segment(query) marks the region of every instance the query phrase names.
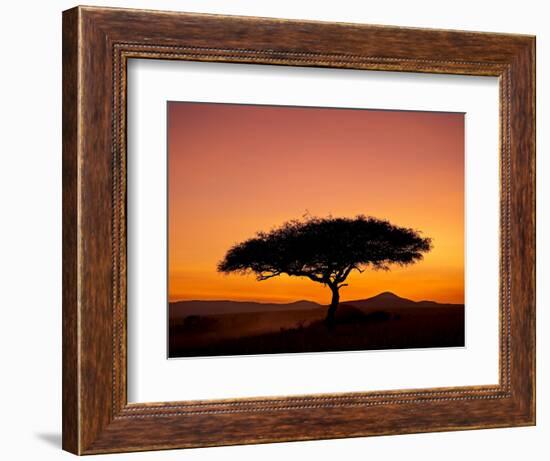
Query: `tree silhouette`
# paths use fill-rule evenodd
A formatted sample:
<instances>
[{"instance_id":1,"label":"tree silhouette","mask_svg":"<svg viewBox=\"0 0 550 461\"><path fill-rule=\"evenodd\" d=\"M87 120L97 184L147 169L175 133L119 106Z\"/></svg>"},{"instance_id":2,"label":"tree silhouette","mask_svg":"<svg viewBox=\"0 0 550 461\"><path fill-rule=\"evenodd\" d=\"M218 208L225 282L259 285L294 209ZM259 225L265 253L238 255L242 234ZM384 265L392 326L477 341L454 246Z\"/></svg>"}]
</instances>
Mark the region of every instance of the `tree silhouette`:
<instances>
[{"instance_id":1,"label":"tree silhouette","mask_svg":"<svg viewBox=\"0 0 550 461\"><path fill-rule=\"evenodd\" d=\"M337 307L340 299L339 289L347 285L345 281L352 271L362 272L368 268L376 270L389 270L391 263L403 266L415 263L423 258L423 254L431 250L431 239L421 237L420 232L412 229L396 226L385 220L360 215L354 218L327 218L309 217L302 220L292 220L268 232L258 232L256 236L233 246L218 265L218 271L225 273L255 274L258 281L265 280L285 274L289 276L304 277L329 287L332 293L332 299L327 311L326 321L329 327L333 326Z\"/></svg>"}]
</instances>

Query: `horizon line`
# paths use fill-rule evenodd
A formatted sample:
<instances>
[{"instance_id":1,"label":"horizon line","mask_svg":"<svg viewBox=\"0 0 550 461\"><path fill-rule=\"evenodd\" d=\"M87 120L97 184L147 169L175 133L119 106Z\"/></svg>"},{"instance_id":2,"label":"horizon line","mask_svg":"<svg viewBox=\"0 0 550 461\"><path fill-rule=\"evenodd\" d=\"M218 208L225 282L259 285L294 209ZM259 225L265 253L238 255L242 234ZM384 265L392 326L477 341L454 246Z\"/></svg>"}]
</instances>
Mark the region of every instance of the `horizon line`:
<instances>
[{"instance_id":1,"label":"horizon line","mask_svg":"<svg viewBox=\"0 0 550 461\"><path fill-rule=\"evenodd\" d=\"M224 302L245 303L268 304L278 304L282 305L295 304L301 302L307 302L319 305L324 307L330 304L322 304L318 302L310 300L304 298L286 302L268 301L246 300L222 299L200 299L194 298L192 299L182 299L168 300L168 304L183 302ZM364 298L358 298L341 301L339 304L369 300L385 294L390 294L398 298L409 301L418 303L423 302L433 302L439 304L450 304L465 305L465 301L459 302L449 302L423 298L417 300L401 296L389 291L384 291L375 295Z\"/></svg>"}]
</instances>

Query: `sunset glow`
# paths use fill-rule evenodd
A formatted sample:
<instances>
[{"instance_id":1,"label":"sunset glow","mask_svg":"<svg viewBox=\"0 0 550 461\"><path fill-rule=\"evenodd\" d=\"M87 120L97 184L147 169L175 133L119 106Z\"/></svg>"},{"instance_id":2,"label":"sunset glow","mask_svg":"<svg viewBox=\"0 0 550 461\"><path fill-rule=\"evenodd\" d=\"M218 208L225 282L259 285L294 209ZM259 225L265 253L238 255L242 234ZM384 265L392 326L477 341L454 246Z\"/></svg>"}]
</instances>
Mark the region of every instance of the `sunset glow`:
<instances>
[{"instance_id":1,"label":"sunset glow","mask_svg":"<svg viewBox=\"0 0 550 461\"><path fill-rule=\"evenodd\" d=\"M284 276L258 282L254 276L226 275L217 272L216 266L232 245L304 215L353 217L360 214L387 219L394 225L416 228L433 240L433 249L423 260L409 267L394 267L389 271L368 271L351 274L341 292L342 300L363 299L387 290L409 299L464 303L464 115L460 113L419 112L170 102L168 106L168 227L169 300L247 300L271 302L289 302L304 299L326 304L330 301L329 289L307 279Z\"/></svg>"}]
</instances>

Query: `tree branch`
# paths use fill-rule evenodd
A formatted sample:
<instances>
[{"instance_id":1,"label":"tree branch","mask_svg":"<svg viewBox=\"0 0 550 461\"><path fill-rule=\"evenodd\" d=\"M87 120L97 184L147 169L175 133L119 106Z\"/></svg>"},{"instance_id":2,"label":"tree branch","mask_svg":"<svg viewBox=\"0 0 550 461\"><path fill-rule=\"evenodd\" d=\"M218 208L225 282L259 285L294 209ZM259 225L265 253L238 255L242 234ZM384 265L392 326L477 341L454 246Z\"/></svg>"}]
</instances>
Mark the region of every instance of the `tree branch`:
<instances>
[{"instance_id":1,"label":"tree branch","mask_svg":"<svg viewBox=\"0 0 550 461\"><path fill-rule=\"evenodd\" d=\"M285 272L290 276L301 276L306 277L313 281L320 283L325 283L323 277L316 275L313 273L302 270L297 270L295 271L291 271Z\"/></svg>"},{"instance_id":2,"label":"tree branch","mask_svg":"<svg viewBox=\"0 0 550 461\"><path fill-rule=\"evenodd\" d=\"M257 275L257 280L259 281L263 281L271 278L276 277L282 274L282 272L273 272L269 274L261 274L261 273Z\"/></svg>"},{"instance_id":3,"label":"tree branch","mask_svg":"<svg viewBox=\"0 0 550 461\"><path fill-rule=\"evenodd\" d=\"M343 272L336 280L337 283L340 283L346 280L349 275L353 269L355 269L360 270L355 266L357 265L349 265Z\"/></svg>"}]
</instances>

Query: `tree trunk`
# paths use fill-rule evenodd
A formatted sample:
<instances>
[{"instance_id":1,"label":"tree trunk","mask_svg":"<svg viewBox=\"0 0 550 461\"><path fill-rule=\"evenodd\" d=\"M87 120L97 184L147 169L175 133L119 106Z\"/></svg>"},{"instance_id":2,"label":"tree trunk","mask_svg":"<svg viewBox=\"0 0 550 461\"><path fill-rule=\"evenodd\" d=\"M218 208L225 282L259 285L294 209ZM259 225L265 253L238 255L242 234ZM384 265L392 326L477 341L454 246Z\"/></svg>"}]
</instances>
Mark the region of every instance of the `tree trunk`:
<instances>
[{"instance_id":1,"label":"tree trunk","mask_svg":"<svg viewBox=\"0 0 550 461\"><path fill-rule=\"evenodd\" d=\"M326 323L328 328L331 329L335 326L335 316L336 310L339 304L339 289L336 285L332 286L329 285L332 292L332 300L330 305L327 310Z\"/></svg>"}]
</instances>

